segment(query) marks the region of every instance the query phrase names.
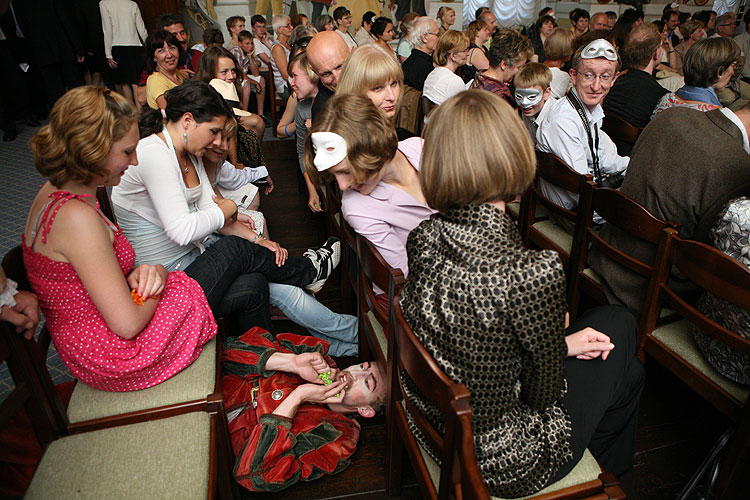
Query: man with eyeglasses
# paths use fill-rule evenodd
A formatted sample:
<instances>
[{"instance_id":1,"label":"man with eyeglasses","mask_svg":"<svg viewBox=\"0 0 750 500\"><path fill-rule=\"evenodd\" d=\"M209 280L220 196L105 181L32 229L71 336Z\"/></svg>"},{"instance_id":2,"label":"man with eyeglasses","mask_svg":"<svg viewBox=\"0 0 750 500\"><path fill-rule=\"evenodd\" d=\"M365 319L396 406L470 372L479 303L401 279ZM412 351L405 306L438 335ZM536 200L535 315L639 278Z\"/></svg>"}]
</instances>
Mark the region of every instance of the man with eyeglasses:
<instances>
[{"instance_id":1,"label":"man with eyeglasses","mask_svg":"<svg viewBox=\"0 0 750 500\"><path fill-rule=\"evenodd\" d=\"M618 155L615 144L601 128L604 114L601 104L615 81L619 65L617 52L609 42L603 39L596 39L574 53L570 73L573 87L565 97L552 104L552 108L542 121L537 132L537 149L543 152L553 153L569 166L580 173L593 175L595 182L613 184L614 180L623 175L628 165L629 157ZM554 202L568 209L576 208L578 200L577 195L544 184L543 189Z\"/></svg>"},{"instance_id":2,"label":"man with eyeglasses","mask_svg":"<svg viewBox=\"0 0 750 500\"><path fill-rule=\"evenodd\" d=\"M424 16L416 19L412 28L408 34L407 39L412 48L411 54L402 64L402 68L404 72L404 83L422 92L425 80L429 74L434 68L432 55L437 45L439 38L439 29L436 21L430 17Z\"/></svg>"},{"instance_id":3,"label":"man with eyeglasses","mask_svg":"<svg viewBox=\"0 0 750 500\"><path fill-rule=\"evenodd\" d=\"M736 14L732 12L728 12L716 18L716 33L710 37L720 37L730 39L740 51L740 58L736 61L734 74L727 86L717 92L719 100L723 106L736 110L741 108L750 101L750 85L739 79L747 58L747 54L733 37L736 23Z\"/></svg>"}]
</instances>

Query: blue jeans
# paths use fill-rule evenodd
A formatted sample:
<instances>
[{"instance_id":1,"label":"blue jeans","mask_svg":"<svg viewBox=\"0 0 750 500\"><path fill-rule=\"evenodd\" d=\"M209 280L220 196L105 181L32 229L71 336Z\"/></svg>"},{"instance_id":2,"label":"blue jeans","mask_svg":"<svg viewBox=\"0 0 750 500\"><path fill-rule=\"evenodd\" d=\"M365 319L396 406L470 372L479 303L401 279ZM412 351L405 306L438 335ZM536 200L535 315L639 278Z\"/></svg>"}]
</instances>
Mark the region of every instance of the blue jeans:
<instances>
[{"instance_id":1,"label":"blue jeans","mask_svg":"<svg viewBox=\"0 0 750 500\"><path fill-rule=\"evenodd\" d=\"M273 332L270 314L269 293L269 281L297 286L304 286L312 282L317 272L308 258L289 256L283 266L278 267L275 262L275 254L267 249L235 236L224 236L211 245L185 269L186 274L197 281L203 289L214 315L218 317L231 315L235 318L242 333L256 325Z\"/></svg>"},{"instance_id":2,"label":"blue jeans","mask_svg":"<svg viewBox=\"0 0 750 500\"><path fill-rule=\"evenodd\" d=\"M358 326L356 317L349 315L335 313L317 301L313 295L307 293L299 287L275 283L269 283L270 303L284 312L290 320L308 329L311 334L330 343L329 354L335 356L352 356L358 354Z\"/></svg>"}]
</instances>

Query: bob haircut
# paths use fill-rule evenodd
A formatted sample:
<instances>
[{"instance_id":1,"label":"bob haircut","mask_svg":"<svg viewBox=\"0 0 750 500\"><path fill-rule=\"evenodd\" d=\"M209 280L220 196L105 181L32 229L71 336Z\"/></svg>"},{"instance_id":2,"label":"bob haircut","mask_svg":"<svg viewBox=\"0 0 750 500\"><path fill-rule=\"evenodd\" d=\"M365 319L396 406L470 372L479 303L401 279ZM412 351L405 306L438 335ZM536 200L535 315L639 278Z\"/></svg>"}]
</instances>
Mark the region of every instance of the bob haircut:
<instances>
[{"instance_id":1,"label":"bob haircut","mask_svg":"<svg viewBox=\"0 0 750 500\"><path fill-rule=\"evenodd\" d=\"M684 59L683 68L686 85L708 88L719 80L719 72L725 72L739 58L740 53L736 45L731 39L717 37L702 40L693 45L687 52Z\"/></svg>"},{"instance_id":2,"label":"bob haircut","mask_svg":"<svg viewBox=\"0 0 750 500\"><path fill-rule=\"evenodd\" d=\"M334 22L333 18L330 15L324 14L319 16L313 23L313 26L320 32L325 31L325 25Z\"/></svg>"},{"instance_id":3,"label":"bob haircut","mask_svg":"<svg viewBox=\"0 0 750 500\"><path fill-rule=\"evenodd\" d=\"M165 43L169 46L173 46L181 52L181 45L174 34L162 29L151 32L147 38L145 44L146 49L145 67L148 73L153 73L156 69L156 63L154 59L154 55L157 50L163 47Z\"/></svg>"},{"instance_id":4,"label":"bob haircut","mask_svg":"<svg viewBox=\"0 0 750 500\"><path fill-rule=\"evenodd\" d=\"M517 64L523 58L529 58L534 54L532 45L527 37L516 31L511 29L500 29L492 38L488 58L490 67L497 68L503 62L510 66Z\"/></svg>"},{"instance_id":5,"label":"bob haircut","mask_svg":"<svg viewBox=\"0 0 750 500\"><path fill-rule=\"evenodd\" d=\"M32 138L30 144L35 166L39 173L50 181L52 185L59 187L69 181L80 182L88 185L102 172L106 158L111 150L113 143L124 137L133 124L137 122L138 116L136 109L121 95L108 89L94 86L81 86L69 91L57 101L50 112L49 123L41 128Z\"/></svg>"},{"instance_id":6,"label":"bob haircut","mask_svg":"<svg viewBox=\"0 0 750 500\"><path fill-rule=\"evenodd\" d=\"M347 144L347 157L352 178L357 182L363 182L380 171L382 167L396 155L398 144L398 139L395 128L389 118L382 112L365 96L353 93L337 93L329 99L324 108L317 116L304 143L304 165L314 183L318 179L319 173L314 164L315 155L311 138L314 133L324 131L334 132L344 138Z\"/></svg>"},{"instance_id":7,"label":"bob haircut","mask_svg":"<svg viewBox=\"0 0 750 500\"><path fill-rule=\"evenodd\" d=\"M318 76L312 69L306 55L306 52L299 52L290 58L288 66L290 73L294 65L299 65L301 70L304 72L307 77L313 84L317 84L319 80Z\"/></svg>"},{"instance_id":8,"label":"bob haircut","mask_svg":"<svg viewBox=\"0 0 750 500\"><path fill-rule=\"evenodd\" d=\"M538 18L535 24L535 28L537 33L539 33L543 25L549 22L551 22L555 28L556 26L557 28L557 23L555 18L552 16L548 14L549 15L545 15Z\"/></svg>"},{"instance_id":9,"label":"bob haircut","mask_svg":"<svg viewBox=\"0 0 750 500\"><path fill-rule=\"evenodd\" d=\"M191 113L196 123L204 123L212 120L217 117L234 118L234 113L220 94L206 83L193 78L184 82L178 86L168 90L164 95L166 102L165 114L167 122L178 122L185 113ZM161 131L164 125L164 119L160 110L149 109L143 112L138 121L140 138L143 138Z\"/></svg>"},{"instance_id":10,"label":"bob haircut","mask_svg":"<svg viewBox=\"0 0 750 500\"><path fill-rule=\"evenodd\" d=\"M528 133L516 111L501 98L492 93L480 90L471 90L457 94L447 100L432 113L426 131L419 175L420 183L428 205L435 210L444 211L469 205L503 200L511 201L526 190L534 178L536 169L536 161L533 144Z\"/></svg>"},{"instance_id":11,"label":"bob haircut","mask_svg":"<svg viewBox=\"0 0 750 500\"><path fill-rule=\"evenodd\" d=\"M198 70L195 75L195 79L199 80L205 83L209 83L212 79L216 78L216 73L218 66L219 58L227 58L233 61L235 68L236 76L234 81L234 85L238 93L238 97L242 95L242 82L244 78L244 73L234 55L228 50L223 47L217 46L207 47L200 59Z\"/></svg>"},{"instance_id":12,"label":"bob haircut","mask_svg":"<svg viewBox=\"0 0 750 500\"><path fill-rule=\"evenodd\" d=\"M376 44L367 44L355 49L346 60L342 68L336 93L355 93L363 95L368 91L391 81L397 81L403 95L403 71L400 64L395 59L392 53L390 54L383 48ZM399 109L400 99L395 108Z\"/></svg>"},{"instance_id":13,"label":"bob haircut","mask_svg":"<svg viewBox=\"0 0 750 500\"><path fill-rule=\"evenodd\" d=\"M585 10L580 8L577 8L572 10L569 15L570 20L574 23L574 24L578 22L579 19L583 18L590 19L590 15L588 11Z\"/></svg>"},{"instance_id":14,"label":"bob haircut","mask_svg":"<svg viewBox=\"0 0 750 500\"><path fill-rule=\"evenodd\" d=\"M450 30L446 30L440 38L433 54L433 61L438 66L443 66L447 63L448 57L450 54L467 50L470 44L468 36L463 31Z\"/></svg>"},{"instance_id":15,"label":"bob haircut","mask_svg":"<svg viewBox=\"0 0 750 500\"><path fill-rule=\"evenodd\" d=\"M514 78L514 84L515 88L530 88L535 86L539 87L544 91L549 87L552 79L552 74L550 69L542 63L531 62L522 66Z\"/></svg>"},{"instance_id":16,"label":"bob haircut","mask_svg":"<svg viewBox=\"0 0 750 500\"><path fill-rule=\"evenodd\" d=\"M573 52L573 45L575 36L571 30L560 28L555 28L548 36L546 41L543 43L546 58L551 61L560 60L564 61L569 59Z\"/></svg>"}]
</instances>

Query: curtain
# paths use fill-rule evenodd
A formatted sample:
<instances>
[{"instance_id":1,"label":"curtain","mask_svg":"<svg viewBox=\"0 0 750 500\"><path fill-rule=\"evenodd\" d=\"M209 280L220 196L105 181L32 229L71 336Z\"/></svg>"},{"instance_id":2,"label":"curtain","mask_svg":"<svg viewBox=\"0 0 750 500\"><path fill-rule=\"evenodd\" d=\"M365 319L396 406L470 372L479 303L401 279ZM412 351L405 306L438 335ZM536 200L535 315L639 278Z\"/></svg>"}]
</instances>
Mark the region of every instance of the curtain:
<instances>
[{"instance_id":1,"label":"curtain","mask_svg":"<svg viewBox=\"0 0 750 500\"><path fill-rule=\"evenodd\" d=\"M463 17L465 25L474 20L476 10L482 6L489 6L496 17L499 27L510 27L516 25L528 25L536 20L536 14L539 8L539 0L464 0L463 5ZM718 1L727 1L736 2L739 0L715 0Z\"/></svg>"},{"instance_id":2,"label":"curtain","mask_svg":"<svg viewBox=\"0 0 750 500\"><path fill-rule=\"evenodd\" d=\"M728 12L736 12L739 4L739 0L714 0L713 6L713 10L717 12L718 15Z\"/></svg>"}]
</instances>

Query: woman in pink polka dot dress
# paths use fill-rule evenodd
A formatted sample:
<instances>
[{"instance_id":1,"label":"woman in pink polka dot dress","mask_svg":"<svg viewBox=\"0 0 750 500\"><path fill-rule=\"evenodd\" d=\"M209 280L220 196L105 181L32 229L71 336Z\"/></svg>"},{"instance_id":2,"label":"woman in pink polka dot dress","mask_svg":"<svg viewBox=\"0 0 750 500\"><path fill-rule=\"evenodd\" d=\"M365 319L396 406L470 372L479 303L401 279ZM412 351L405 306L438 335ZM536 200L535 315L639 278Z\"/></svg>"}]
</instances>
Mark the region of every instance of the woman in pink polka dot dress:
<instances>
[{"instance_id":1,"label":"woman in pink polka dot dress","mask_svg":"<svg viewBox=\"0 0 750 500\"><path fill-rule=\"evenodd\" d=\"M217 327L202 288L182 271L169 273L161 266L143 265L133 268L135 256L131 245L119 229L101 213L95 195L97 185L116 186L128 166L138 164L135 150L139 140L136 111L122 96L101 88L88 86L74 89L58 100L50 115L50 122L31 141L36 167L47 179L32 204L23 238L24 261L30 281L39 301L59 354L74 376L91 387L107 391L131 391L153 386L176 374L197 359L204 344L216 334Z\"/></svg>"}]
</instances>

